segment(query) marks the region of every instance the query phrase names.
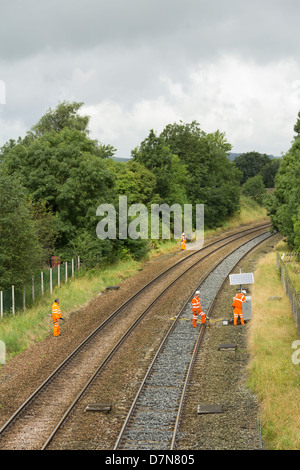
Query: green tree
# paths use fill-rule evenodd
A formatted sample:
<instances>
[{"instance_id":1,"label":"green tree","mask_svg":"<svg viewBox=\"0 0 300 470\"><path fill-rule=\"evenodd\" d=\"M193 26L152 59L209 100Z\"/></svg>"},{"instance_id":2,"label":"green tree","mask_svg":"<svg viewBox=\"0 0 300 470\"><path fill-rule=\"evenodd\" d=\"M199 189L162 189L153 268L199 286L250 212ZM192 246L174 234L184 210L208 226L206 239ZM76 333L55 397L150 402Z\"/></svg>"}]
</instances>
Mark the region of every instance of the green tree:
<instances>
[{"instance_id":1,"label":"green tree","mask_svg":"<svg viewBox=\"0 0 300 470\"><path fill-rule=\"evenodd\" d=\"M156 135L154 131L151 130L148 137L142 141L139 147L135 148L132 152L133 160L142 164L156 176L156 184L155 193L159 194L162 200L166 202L169 195L172 169L172 162L173 156L168 146L162 138Z\"/></svg>"},{"instance_id":2,"label":"green tree","mask_svg":"<svg viewBox=\"0 0 300 470\"><path fill-rule=\"evenodd\" d=\"M24 139L6 153L3 164L10 174L18 174L22 179L23 184L30 192L34 201L44 201L48 209L59 216L59 236L58 241L60 246L65 245L74 237L77 230L86 226L90 227L95 221L95 214L97 206L104 200L108 202L111 198L114 185L114 177L108 169L106 160L99 158L94 144L84 132L66 127L59 132L51 131L36 139Z\"/></svg>"},{"instance_id":3,"label":"green tree","mask_svg":"<svg viewBox=\"0 0 300 470\"><path fill-rule=\"evenodd\" d=\"M69 103L65 101L58 104L56 108L52 109L50 108L42 117L32 128L31 132L33 136L38 137L42 136L46 133L53 131L57 133L61 131L65 128L79 130L77 131L88 133L89 116L81 116L78 112L84 103L75 102Z\"/></svg>"},{"instance_id":4,"label":"green tree","mask_svg":"<svg viewBox=\"0 0 300 470\"><path fill-rule=\"evenodd\" d=\"M266 194L266 190L264 184L262 176L260 174L248 179L242 186L242 194L247 196L250 197L257 202L257 203L262 205Z\"/></svg>"},{"instance_id":5,"label":"green tree","mask_svg":"<svg viewBox=\"0 0 300 470\"><path fill-rule=\"evenodd\" d=\"M253 151L251 152L244 153L235 158L234 164L242 173L241 184L244 184L248 179L253 177L259 174L266 165L271 163L271 159L268 155L264 154L259 154L261 153Z\"/></svg>"},{"instance_id":6,"label":"green tree","mask_svg":"<svg viewBox=\"0 0 300 470\"><path fill-rule=\"evenodd\" d=\"M264 184L266 188L274 188L275 182L275 178L280 165L280 159L278 158L274 158L268 163L264 166L262 168L259 174L262 176Z\"/></svg>"},{"instance_id":7,"label":"green tree","mask_svg":"<svg viewBox=\"0 0 300 470\"><path fill-rule=\"evenodd\" d=\"M114 150L112 146L99 144L98 141L90 139L87 130L88 118L78 114L81 103L68 104L64 103L58 106L56 110L50 110L24 138L17 141L11 141L1 148L1 164L8 174L18 176L29 193L34 204L44 204L45 209L54 215L53 222L58 232L54 251L65 259L69 259L74 253L80 255L87 260L110 260L124 252L130 253L134 256L138 256L147 249L145 241L107 240L98 240L96 233L96 228L100 218L96 216L97 207L104 202L118 206L116 187L116 175L111 169L110 163Z\"/></svg>"},{"instance_id":8,"label":"green tree","mask_svg":"<svg viewBox=\"0 0 300 470\"><path fill-rule=\"evenodd\" d=\"M281 158L280 166L275 179L275 190L269 198L267 205L272 223L273 227L281 232L287 239L289 246L293 248L299 249L298 240L300 196L300 139L295 139L291 149Z\"/></svg>"},{"instance_id":9,"label":"green tree","mask_svg":"<svg viewBox=\"0 0 300 470\"><path fill-rule=\"evenodd\" d=\"M12 285L19 287L42 266L44 253L39 238L38 229L35 223L31 205L28 201L28 194L21 182L17 177L7 174L1 164L0 171L0 289L2 290Z\"/></svg>"},{"instance_id":10,"label":"green tree","mask_svg":"<svg viewBox=\"0 0 300 470\"><path fill-rule=\"evenodd\" d=\"M116 162L110 159L109 164L109 168L116 175L115 190L117 195L127 195L129 204L134 204L138 203L148 205L159 197L155 194L156 186L156 178L153 172L148 169L142 164L132 159L126 162Z\"/></svg>"},{"instance_id":11,"label":"green tree","mask_svg":"<svg viewBox=\"0 0 300 470\"><path fill-rule=\"evenodd\" d=\"M297 135L296 134L295 139L299 139L300 137L300 111L299 111L297 120L294 126L294 131L295 131Z\"/></svg>"},{"instance_id":12,"label":"green tree","mask_svg":"<svg viewBox=\"0 0 300 470\"><path fill-rule=\"evenodd\" d=\"M193 204L205 204L205 223L207 227L212 227L220 224L230 215L239 209L240 189L240 180L241 174L227 157L228 153L231 149L230 145L226 140L225 135L219 131L208 134L201 130L199 124L195 121L189 124L180 123L170 124L163 130L162 134L170 148L172 153L178 155L182 164L186 169L188 177L186 187L186 192L189 202Z\"/></svg>"}]
</instances>

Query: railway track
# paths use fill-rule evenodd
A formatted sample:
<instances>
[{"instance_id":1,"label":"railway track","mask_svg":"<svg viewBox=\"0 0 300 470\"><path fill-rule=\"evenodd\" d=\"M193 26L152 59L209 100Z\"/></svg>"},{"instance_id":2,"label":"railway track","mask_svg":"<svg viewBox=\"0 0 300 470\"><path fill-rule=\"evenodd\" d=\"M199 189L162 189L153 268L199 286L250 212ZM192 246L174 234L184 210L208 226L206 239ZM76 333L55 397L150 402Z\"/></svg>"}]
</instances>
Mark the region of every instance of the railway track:
<instances>
[{"instance_id":1,"label":"railway track","mask_svg":"<svg viewBox=\"0 0 300 470\"><path fill-rule=\"evenodd\" d=\"M191 308L189 300L181 310L163 340L144 378L130 409L114 447L115 450L173 450L174 448L185 397L191 371L205 332L205 325L201 325L200 330L192 331L190 325L183 320L190 315ZM209 314L212 310L216 298L223 285L225 274L229 274L245 255L255 246L250 241L238 250L239 254L235 252L229 255L214 268L205 278L198 287L201 292L201 303L203 310ZM266 236L259 237L258 243L265 241Z\"/></svg>"},{"instance_id":2,"label":"railway track","mask_svg":"<svg viewBox=\"0 0 300 470\"><path fill-rule=\"evenodd\" d=\"M146 307L143 305L142 313L133 320L128 313L128 309L136 310L136 306L131 306L144 294L146 290L161 284L164 277L172 272L174 276L168 283L168 289L187 273L216 252L220 252L243 237L249 236L266 229L267 225L228 236L221 241L217 241L196 252L186 256L173 266L162 273L150 282L142 289L135 294L122 305L99 326L51 375L21 406L0 430L0 449L46 449L71 412L93 382L125 340L158 300L163 297L166 290L165 285L159 295L155 296ZM125 312L128 325L124 325L125 331L120 338L110 340L115 342L115 346L111 349L110 342L107 338L113 328L108 329L109 325ZM107 350L103 347L104 337L109 345ZM183 268L178 275L178 267ZM83 369L86 373L82 373Z\"/></svg>"}]
</instances>

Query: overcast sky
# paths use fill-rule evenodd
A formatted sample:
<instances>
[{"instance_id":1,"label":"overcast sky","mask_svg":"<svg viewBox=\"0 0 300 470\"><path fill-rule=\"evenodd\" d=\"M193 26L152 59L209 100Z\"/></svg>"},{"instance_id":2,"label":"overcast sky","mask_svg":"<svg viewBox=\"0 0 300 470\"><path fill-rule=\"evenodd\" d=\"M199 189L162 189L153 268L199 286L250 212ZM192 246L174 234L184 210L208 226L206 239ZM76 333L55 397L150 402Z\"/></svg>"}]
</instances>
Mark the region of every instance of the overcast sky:
<instances>
[{"instance_id":1,"label":"overcast sky","mask_svg":"<svg viewBox=\"0 0 300 470\"><path fill-rule=\"evenodd\" d=\"M46 111L64 100L85 102L83 112L91 116L90 125L91 137L117 148L117 156L129 158L132 150L148 136L150 128L159 134L167 124L181 121L188 123L196 120L205 132L223 131L234 152L256 151L279 156L290 148L294 133L293 128L300 110L300 55L299 40L300 6L299 0L121 0L0 0L0 146L9 140L24 136Z\"/></svg>"}]
</instances>

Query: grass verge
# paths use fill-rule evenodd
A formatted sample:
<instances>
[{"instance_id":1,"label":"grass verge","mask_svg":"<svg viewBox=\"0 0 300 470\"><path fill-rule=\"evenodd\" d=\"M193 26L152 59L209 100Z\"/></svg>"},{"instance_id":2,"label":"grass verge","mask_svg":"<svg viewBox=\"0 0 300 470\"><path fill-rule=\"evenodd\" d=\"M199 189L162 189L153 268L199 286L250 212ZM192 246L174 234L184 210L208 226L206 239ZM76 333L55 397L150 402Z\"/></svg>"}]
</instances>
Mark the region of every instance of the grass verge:
<instances>
[{"instance_id":1,"label":"grass verge","mask_svg":"<svg viewBox=\"0 0 300 470\"><path fill-rule=\"evenodd\" d=\"M88 271L82 271L66 284L62 284L60 288L55 288L53 293L44 295L35 305L24 312L22 311L18 312L13 316L8 314L0 323L0 339L5 343L6 351L6 362L15 355L23 351L31 344L39 341L45 338L51 332L53 327L51 315L51 306L55 297L60 297L63 301L63 316L67 316L69 312L75 311L88 302L108 286L117 284L130 276L134 275L143 263L128 259L100 269L92 269Z\"/></svg>"},{"instance_id":2,"label":"grass verge","mask_svg":"<svg viewBox=\"0 0 300 470\"><path fill-rule=\"evenodd\" d=\"M267 255L259 262L255 275L255 282L252 289L252 309L253 313L250 327L249 340L249 347L250 357L248 386L257 396L261 404L262 437L266 448L274 450L300 450L300 364L293 363L292 355L295 351L292 347L293 342L299 339L298 330L276 268L276 251ZM269 297L281 297L281 300L270 300Z\"/></svg>"}]
</instances>

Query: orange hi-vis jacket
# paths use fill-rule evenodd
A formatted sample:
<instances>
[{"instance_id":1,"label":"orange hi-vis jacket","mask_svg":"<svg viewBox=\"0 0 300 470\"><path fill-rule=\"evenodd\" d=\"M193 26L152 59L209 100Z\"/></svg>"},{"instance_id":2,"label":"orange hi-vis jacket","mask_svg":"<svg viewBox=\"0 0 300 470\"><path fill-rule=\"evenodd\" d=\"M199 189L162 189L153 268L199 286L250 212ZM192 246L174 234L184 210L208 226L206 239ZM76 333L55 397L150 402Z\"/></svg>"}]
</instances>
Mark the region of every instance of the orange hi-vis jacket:
<instances>
[{"instance_id":1,"label":"orange hi-vis jacket","mask_svg":"<svg viewBox=\"0 0 300 470\"><path fill-rule=\"evenodd\" d=\"M246 302L246 299L244 294L242 293L237 293L235 296L232 306L235 309L242 311L242 304Z\"/></svg>"},{"instance_id":2,"label":"orange hi-vis jacket","mask_svg":"<svg viewBox=\"0 0 300 470\"><path fill-rule=\"evenodd\" d=\"M193 326L196 327L197 321L199 314L201 314L201 320L205 318L202 314L203 314L202 310L199 296L197 294L192 300L192 304L193 322Z\"/></svg>"},{"instance_id":3,"label":"orange hi-vis jacket","mask_svg":"<svg viewBox=\"0 0 300 470\"><path fill-rule=\"evenodd\" d=\"M52 318L54 322L57 322L61 317L61 311L59 306L55 301L52 306Z\"/></svg>"}]
</instances>

